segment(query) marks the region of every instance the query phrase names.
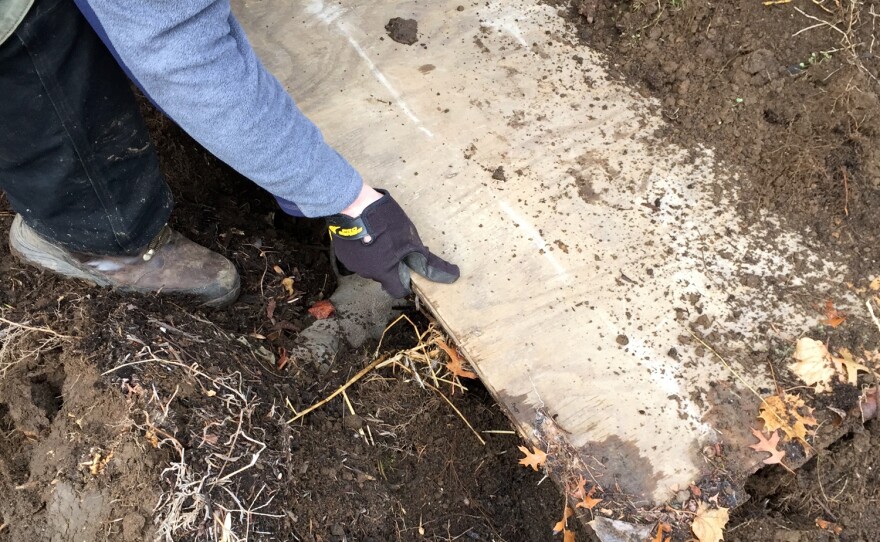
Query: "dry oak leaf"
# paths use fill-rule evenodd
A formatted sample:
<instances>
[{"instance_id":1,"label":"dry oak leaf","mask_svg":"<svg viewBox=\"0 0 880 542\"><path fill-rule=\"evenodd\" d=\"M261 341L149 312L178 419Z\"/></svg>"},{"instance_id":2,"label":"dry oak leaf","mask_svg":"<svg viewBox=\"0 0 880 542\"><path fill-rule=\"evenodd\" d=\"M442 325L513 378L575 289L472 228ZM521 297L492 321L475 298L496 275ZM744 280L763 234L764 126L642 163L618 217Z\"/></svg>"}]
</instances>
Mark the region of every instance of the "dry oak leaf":
<instances>
[{"instance_id":1,"label":"dry oak leaf","mask_svg":"<svg viewBox=\"0 0 880 542\"><path fill-rule=\"evenodd\" d=\"M711 509L705 503L701 502L696 512L696 515L691 526L693 532L699 542L717 542L723 540L723 531L729 519L728 509L722 507Z\"/></svg>"},{"instance_id":2,"label":"dry oak leaf","mask_svg":"<svg viewBox=\"0 0 880 542\"><path fill-rule=\"evenodd\" d=\"M880 277L877 277L871 281L869 285L870 289L876 291L880 290Z\"/></svg>"},{"instance_id":3,"label":"dry oak leaf","mask_svg":"<svg viewBox=\"0 0 880 542\"><path fill-rule=\"evenodd\" d=\"M870 373L873 371L870 368L856 361L849 350L845 348L838 349L841 356L841 358L833 358L833 362L838 365L838 368L845 370L848 384L858 385L858 371L861 371Z\"/></svg>"},{"instance_id":4,"label":"dry oak leaf","mask_svg":"<svg viewBox=\"0 0 880 542\"><path fill-rule=\"evenodd\" d=\"M795 363L790 364L789 367L795 375L808 385L815 386L816 391L824 391L828 389L828 384L835 375L835 371L830 361L830 356L826 347L820 342L807 337L804 337L798 340L793 356Z\"/></svg>"},{"instance_id":5,"label":"dry oak leaf","mask_svg":"<svg viewBox=\"0 0 880 542\"><path fill-rule=\"evenodd\" d=\"M673 530L670 525L659 520L657 527L657 532L651 542L663 542L668 539L664 534L669 533Z\"/></svg>"},{"instance_id":6,"label":"dry oak leaf","mask_svg":"<svg viewBox=\"0 0 880 542\"><path fill-rule=\"evenodd\" d=\"M519 464L524 466L533 468L533 470L538 471L538 467L546 464L547 454L543 451L537 448L533 447L531 453L526 446L519 446L518 448L525 456L519 460Z\"/></svg>"},{"instance_id":7,"label":"dry oak leaf","mask_svg":"<svg viewBox=\"0 0 880 542\"><path fill-rule=\"evenodd\" d=\"M553 529L553 533L557 534L560 532L567 531L567 520L572 516L574 512L567 504L564 508L563 518L554 525Z\"/></svg>"},{"instance_id":8,"label":"dry oak leaf","mask_svg":"<svg viewBox=\"0 0 880 542\"><path fill-rule=\"evenodd\" d=\"M319 320L327 319L335 313L335 308L329 300L320 300L313 304L308 310L309 314Z\"/></svg>"},{"instance_id":9,"label":"dry oak leaf","mask_svg":"<svg viewBox=\"0 0 880 542\"><path fill-rule=\"evenodd\" d=\"M573 531L566 529L563 532L563 542L576 542L575 534L574 531Z\"/></svg>"},{"instance_id":10,"label":"dry oak leaf","mask_svg":"<svg viewBox=\"0 0 880 542\"><path fill-rule=\"evenodd\" d=\"M759 443L748 446L756 451L771 453L770 457L763 460L763 464L779 464L785 456L785 451L777 449L780 438L779 433L774 430L768 440L761 431L752 428L752 433L758 438Z\"/></svg>"},{"instance_id":11,"label":"dry oak leaf","mask_svg":"<svg viewBox=\"0 0 880 542\"><path fill-rule=\"evenodd\" d=\"M779 429L790 439L798 439L805 443L808 432L806 426L817 426L818 422L800 397L794 394L785 393L764 398L760 408L761 412L758 417L764 421L764 429L769 432Z\"/></svg>"},{"instance_id":12,"label":"dry oak leaf","mask_svg":"<svg viewBox=\"0 0 880 542\"><path fill-rule=\"evenodd\" d=\"M478 378L476 374L470 371L464 369L462 358L455 349L451 347L441 340L437 340L436 343L447 355L450 361L446 365L447 369L455 376L472 379Z\"/></svg>"},{"instance_id":13,"label":"dry oak leaf","mask_svg":"<svg viewBox=\"0 0 880 542\"><path fill-rule=\"evenodd\" d=\"M586 491L585 486L587 481L583 476L579 476L579 480L575 483L574 488L569 490L572 497L578 500L582 500L586 495Z\"/></svg>"},{"instance_id":14,"label":"dry oak leaf","mask_svg":"<svg viewBox=\"0 0 880 542\"><path fill-rule=\"evenodd\" d=\"M826 318L821 323L829 326L835 328L841 325L846 320L846 315L835 308L832 300L826 300L825 313Z\"/></svg>"},{"instance_id":15,"label":"dry oak leaf","mask_svg":"<svg viewBox=\"0 0 880 542\"><path fill-rule=\"evenodd\" d=\"M583 497L582 501L576 504L576 508L584 508L588 510L592 510L598 503L602 502L602 499L593 497L596 488L595 486Z\"/></svg>"}]
</instances>

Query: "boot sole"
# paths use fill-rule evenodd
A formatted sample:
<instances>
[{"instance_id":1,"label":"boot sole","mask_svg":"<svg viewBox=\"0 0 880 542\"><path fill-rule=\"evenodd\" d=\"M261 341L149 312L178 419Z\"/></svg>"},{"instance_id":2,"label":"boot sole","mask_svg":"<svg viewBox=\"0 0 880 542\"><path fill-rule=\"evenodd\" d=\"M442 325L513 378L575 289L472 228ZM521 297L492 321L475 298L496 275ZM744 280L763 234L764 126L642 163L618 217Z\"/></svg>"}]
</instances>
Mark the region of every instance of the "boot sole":
<instances>
[{"instance_id":1,"label":"boot sole","mask_svg":"<svg viewBox=\"0 0 880 542\"><path fill-rule=\"evenodd\" d=\"M79 279L97 286L107 286L121 292L147 294L156 291L137 288L115 283L104 275L84 266L71 257L68 252L46 240L25 224L20 215L16 215L9 232L9 245L12 254L20 260L30 265L70 278ZM237 299L240 292L240 277L236 276L235 284L232 289L220 296L201 302L201 306L214 307L221 307L229 305ZM179 294L197 296L197 293ZM176 292L168 292L172 295Z\"/></svg>"}]
</instances>

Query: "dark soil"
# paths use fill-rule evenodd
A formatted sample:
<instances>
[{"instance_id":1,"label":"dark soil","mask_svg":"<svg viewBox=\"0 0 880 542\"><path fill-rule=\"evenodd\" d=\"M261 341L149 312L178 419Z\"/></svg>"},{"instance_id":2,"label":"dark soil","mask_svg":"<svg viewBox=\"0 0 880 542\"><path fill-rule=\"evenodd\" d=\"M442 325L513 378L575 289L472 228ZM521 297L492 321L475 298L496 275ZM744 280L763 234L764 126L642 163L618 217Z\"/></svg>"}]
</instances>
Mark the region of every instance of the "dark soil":
<instances>
[{"instance_id":1,"label":"dark soil","mask_svg":"<svg viewBox=\"0 0 880 542\"><path fill-rule=\"evenodd\" d=\"M11 258L5 243L0 244L0 316L28 328L0 323L5 352L0 353L0 501L0 541L149 540L166 532L169 540L219 540L228 513L232 532L249 540L316 541L467 540L545 540L562 509L562 496L551 482L517 464L519 439L511 432L509 422L479 383L468 382L468 391L450 398L474 427L487 441L485 447L440 396L389 368L378 370L346 392L354 415L339 398L292 425L285 421L331 392L372 359L372 349L357 351L322 367L291 358L282 371L276 366L301 329L309 324L308 307L334 290L322 223L283 216L269 196L212 158L176 127L151 110L146 113L177 203L172 225L184 234L234 260L242 275L242 299L227 310L198 310L164 298L124 296L32 270ZM382 349L391 352L413 346L416 337L409 326L398 326ZM0 201L0 230L9 226L13 213ZM281 284L283 277L294 277L295 293L292 298ZM411 311L410 317L424 328L427 318Z\"/></svg>"},{"instance_id":2,"label":"dark soil","mask_svg":"<svg viewBox=\"0 0 880 542\"><path fill-rule=\"evenodd\" d=\"M748 217L763 213L777 218L787 227L803 232L812 250L841 258L850 266L848 280L861 289L878 273L880 222L880 120L877 49L874 45L879 4L875 1L799 1L767 6L758 1L698 2L690 0L577 0L553 2L586 44L606 54L610 71L656 100L668 124L657 137L689 147L710 147L727 170L718 173L735 175L739 185L739 211ZM880 540L880 522L876 513L878 495L876 446L880 440L880 426L876 421L824 451L794 474L769 468L752 478L747 489L753 498L733 513L724 540L749 541ZM876 344L876 330L869 326L853 326L848 337L822 337L827 343ZM817 525L817 520L832 522L825 530ZM832 532L835 525L842 527L839 537Z\"/></svg>"},{"instance_id":3,"label":"dark soil","mask_svg":"<svg viewBox=\"0 0 880 542\"><path fill-rule=\"evenodd\" d=\"M880 47L873 46L877 32L878 2L846 0L819 2L801 0L769 6L754 0L703 2L688 0L576 0L572 3L558 2L562 14L577 26L580 37L592 47L608 55L612 71L634 83L643 93L657 98L669 127L659 136L690 148L699 145L713 149L729 172L740 176L740 208L744 214L768 213L805 234L818 250L836 250L845 256L854 282L877 272L880 247L880 107L878 78ZM836 24L837 31L826 26L804 30L825 21Z\"/></svg>"}]
</instances>

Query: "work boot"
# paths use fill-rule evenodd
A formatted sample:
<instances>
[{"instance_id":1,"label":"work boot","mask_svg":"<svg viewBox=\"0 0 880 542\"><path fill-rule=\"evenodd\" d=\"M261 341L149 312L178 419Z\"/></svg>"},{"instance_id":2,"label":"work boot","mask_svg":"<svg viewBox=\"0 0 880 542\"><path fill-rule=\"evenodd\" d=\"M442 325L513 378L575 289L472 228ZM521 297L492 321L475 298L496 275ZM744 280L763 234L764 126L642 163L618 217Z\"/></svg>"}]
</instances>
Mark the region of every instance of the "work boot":
<instances>
[{"instance_id":1,"label":"work boot","mask_svg":"<svg viewBox=\"0 0 880 542\"><path fill-rule=\"evenodd\" d=\"M221 307L234 302L240 291L240 279L234 265L223 256L199 245L167 226L138 256L105 256L74 253L44 238L26 224L18 214L13 221L9 236L11 252L25 262L67 277L80 279L102 286L109 286L122 292L150 293L154 292L191 298L206 306Z\"/></svg>"}]
</instances>

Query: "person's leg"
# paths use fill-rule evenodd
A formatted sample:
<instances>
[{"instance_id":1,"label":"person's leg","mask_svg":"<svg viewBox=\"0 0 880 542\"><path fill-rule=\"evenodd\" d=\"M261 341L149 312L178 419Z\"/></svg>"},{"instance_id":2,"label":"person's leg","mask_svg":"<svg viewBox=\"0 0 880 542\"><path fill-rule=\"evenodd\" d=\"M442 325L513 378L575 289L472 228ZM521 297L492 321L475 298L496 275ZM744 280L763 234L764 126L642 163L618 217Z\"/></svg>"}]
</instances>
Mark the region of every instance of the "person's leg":
<instances>
[{"instance_id":1,"label":"person's leg","mask_svg":"<svg viewBox=\"0 0 880 542\"><path fill-rule=\"evenodd\" d=\"M160 233L170 214L173 200L159 169L158 160L125 75L71 0L37 0L19 28L0 48L0 184L13 207L28 225L42 236L74 252L107 255L138 254Z\"/></svg>"},{"instance_id":2,"label":"person's leg","mask_svg":"<svg viewBox=\"0 0 880 542\"><path fill-rule=\"evenodd\" d=\"M26 263L64 275L130 292L171 294L190 297L206 305L223 306L235 300L239 292L239 277L234 265L222 256L196 244L166 226L173 202L126 77L71 0L37 0L20 27L0 48L0 184L18 214L9 230L10 251Z\"/></svg>"}]
</instances>

